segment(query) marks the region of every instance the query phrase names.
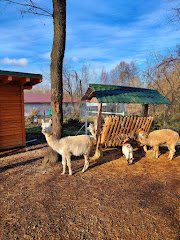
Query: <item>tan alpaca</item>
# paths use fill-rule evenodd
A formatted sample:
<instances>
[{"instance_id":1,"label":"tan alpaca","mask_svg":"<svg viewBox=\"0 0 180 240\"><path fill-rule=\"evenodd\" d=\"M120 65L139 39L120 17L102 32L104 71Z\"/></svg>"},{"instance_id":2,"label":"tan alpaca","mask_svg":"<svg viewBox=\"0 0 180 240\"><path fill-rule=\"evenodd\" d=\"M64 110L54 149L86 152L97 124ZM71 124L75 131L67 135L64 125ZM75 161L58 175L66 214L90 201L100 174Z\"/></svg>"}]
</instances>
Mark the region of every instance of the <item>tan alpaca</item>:
<instances>
[{"instance_id":1,"label":"tan alpaca","mask_svg":"<svg viewBox=\"0 0 180 240\"><path fill-rule=\"evenodd\" d=\"M156 130L148 134L145 132L141 130L139 131L138 136L138 140L141 144L145 145L144 148L145 151L147 151L147 149L146 145L149 146L153 147L154 153L156 158L160 157L159 156L159 146L162 144L166 144L166 145L170 151L169 154L168 158L171 160L172 160L175 152L176 151L175 148L176 145L179 140L179 134L176 132L172 130L168 129L163 129L161 130Z\"/></svg>"},{"instance_id":2,"label":"tan alpaca","mask_svg":"<svg viewBox=\"0 0 180 240\"><path fill-rule=\"evenodd\" d=\"M91 150L92 144L92 142L90 136L86 135L70 136L59 139L58 139L53 136L52 129L52 121L50 120L46 124L42 119L42 132L45 136L48 144L51 148L62 156L62 160L63 170L62 174L65 174L66 170L66 164L68 167L69 171L69 175L72 175L71 162L71 157L72 155L77 156L84 155L85 163L82 172L86 171L88 169L89 165L89 155Z\"/></svg>"}]
</instances>

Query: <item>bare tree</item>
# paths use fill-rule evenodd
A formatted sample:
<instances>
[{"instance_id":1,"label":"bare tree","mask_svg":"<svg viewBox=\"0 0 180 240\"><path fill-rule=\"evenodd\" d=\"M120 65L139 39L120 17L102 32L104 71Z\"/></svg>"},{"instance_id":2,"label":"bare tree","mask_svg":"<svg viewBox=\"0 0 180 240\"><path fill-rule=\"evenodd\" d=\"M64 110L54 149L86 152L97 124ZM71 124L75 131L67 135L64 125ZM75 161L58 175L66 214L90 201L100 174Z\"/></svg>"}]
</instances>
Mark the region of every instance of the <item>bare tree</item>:
<instances>
[{"instance_id":1,"label":"bare tree","mask_svg":"<svg viewBox=\"0 0 180 240\"><path fill-rule=\"evenodd\" d=\"M74 99L75 95L74 90L74 75L72 73L70 68L66 65L65 67L64 65L63 72L63 83L64 83L63 85L64 95L68 94L68 95L71 99L71 104L73 108L74 112L75 111L74 106Z\"/></svg>"},{"instance_id":2,"label":"bare tree","mask_svg":"<svg viewBox=\"0 0 180 240\"><path fill-rule=\"evenodd\" d=\"M180 8L179 7L175 7L171 9L171 12L170 21L177 24L178 23L179 25L180 21Z\"/></svg>"},{"instance_id":3,"label":"bare tree","mask_svg":"<svg viewBox=\"0 0 180 240\"><path fill-rule=\"evenodd\" d=\"M38 5L36 1L30 0L3 0L8 3L15 4L21 7L21 13L27 13L53 17L54 32L52 48L51 57L51 95L52 114L53 126L53 131L56 137L60 138L62 134L63 114L62 108L63 92L63 84L62 73L64 54L65 50L66 30L66 0L52 0L53 10L52 14L49 9L45 9Z\"/></svg>"},{"instance_id":4,"label":"bare tree","mask_svg":"<svg viewBox=\"0 0 180 240\"><path fill-rule=\"evenodd\" d=\"M100 80L103 84L107 84L108 82L108 77L105 67L103 67L101 72L100 79Z\"/></svg>"},{"instance_id":5,"label":"bare tree","mask_svg":"<svg viewBox=\"0 0 180 240\"><path fill-rule=\"evenodd\" d=\"M176 50L177 51L166 56L154 53L152 58L151 60L151 64L144 73L144 77L146 78L148 87L156 89L159 91L171 101L171 105L170 106L166 108L166 113L170 116L174 116L178 113L178 109L180 104L180 83L179 79L180 71L179 72L180 66L180 62L178 46ZM164 111L163 107L161 106L155 106L153 110L154 114L162 115Z\"/></svg>"},{"instance_id":6,"label":"bare tree","mask_svg":"<svg viewBox=\"0 0 180 240\"><path fill-rule=\"evenodd\" d=\"M74 112L73 116L74 116L78 117L80 113L80 109L81 103L80 101L87 88L87 86L90 80L92 80L93 76L93 74L90 68L90 65L88 64L83 64L80 70L78 71L74 69L73 68L73 67L67 64L65 64L63 70L63 79L64 85L63 83L64 95L65 95L71 98L71 102L73 107ZM78 103L74 104L74 100L76 100L79 102L78 106L80 108L74 107L78 105L77 104Z\"/></svg>"},{"instance_id":7,"label":"bare tree","mask_svg":"<svg viewBox=\"0 0 180 240\"><path fill-rule=\"evenodd\" d=\"M4 0L5 2L14 4L18 5L22 8L20 13L28 13L45 16L53 17L54 30L54 34L52 47L51 58L51 95L52 95L51 99L53 114L53 122L54 132L56 137L60 137L62 132L62 90L63 86L62 75L62 71L64 55L65 48L66 30L66 0L52 0L53 8L53 12L47 9L45 9L38 5L35 1L29 0L20 1L10 0Z\"/></svg>"},{"instance_id":8,"label":"bare tree","mask_svg":"<svg viewBox=\"0 0 180 240\"><path fill-rule=\"evenodd\" d=\"M117 66L108 73L109 82L113 83L114 84L124 85L129 86L129 85L133 86L136 86L136 83L139 87L140 83L140 80L138 76L138 71L137 67L134 62L126 63L128 62L122 61L117 65Z\"/></svg>"},{"instance_id":9,"label":"bare tree","mask_svg":"<svg viewBox=\"0 0 180 240\"><path fill-rule=\"evenodd\" d=\"M64 54L65 50L66 32L66 0L53 0L53 13L54 33L53 44L52 48L51 57L51 101L52 109L53 131L57 138L60 138L62 134L63 116L62 104L63 100L63 81L62 74Z\"/></svg>"}]
</instances>

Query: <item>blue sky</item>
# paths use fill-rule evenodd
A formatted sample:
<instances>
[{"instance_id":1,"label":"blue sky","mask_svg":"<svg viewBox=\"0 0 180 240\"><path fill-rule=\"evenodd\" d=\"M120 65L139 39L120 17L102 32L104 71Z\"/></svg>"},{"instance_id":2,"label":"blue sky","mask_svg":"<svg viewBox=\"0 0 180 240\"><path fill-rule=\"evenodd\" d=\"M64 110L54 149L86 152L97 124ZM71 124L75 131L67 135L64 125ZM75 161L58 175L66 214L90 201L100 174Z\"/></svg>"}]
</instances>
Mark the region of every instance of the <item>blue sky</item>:
<instances>
[{"instance_id":1,"label":"blue sky","mask_svg":"<svg viewBox=\"0 0 180 240\"><path fill-rule=\"evenodd\" d=\"M140 0L67 0L67 31L66 54L65 53L66 62L78 70L83 63L90 63L99 73L103 66L108 70L116 66L120 61L124 60L128 62L134 60L142 70L145 66L146 61L151 52L159 52L164 53L172 49L179 43L180 37L180 30L176 25L168 23L168 16L172 7L178 4L178 0L152 0L150 1ZM52 44L53 30L52 19L47 17L43 17L27 14L22 17L17 6L4 4L0 0L0 69L7 70L48 74L50 62L50 53ZM51 9L51 1L38 0L39 3L46 6L48 1L48 8Z\"/></svg>"}]
</instances>

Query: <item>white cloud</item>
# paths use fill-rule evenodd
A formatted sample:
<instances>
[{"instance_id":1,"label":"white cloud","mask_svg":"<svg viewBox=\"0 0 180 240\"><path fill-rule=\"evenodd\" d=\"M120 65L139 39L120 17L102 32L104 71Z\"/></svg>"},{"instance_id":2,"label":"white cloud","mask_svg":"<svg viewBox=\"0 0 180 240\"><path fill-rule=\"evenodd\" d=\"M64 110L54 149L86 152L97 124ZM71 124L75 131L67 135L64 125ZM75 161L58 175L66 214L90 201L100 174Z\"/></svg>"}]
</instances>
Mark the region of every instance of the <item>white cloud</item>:
<instances>
[{"instance_id":1,"label":"white cloud","mask_svg":"<svg viewBox=\"0 0 180 240\"><path fill-rule=\"evenodd\" d=\"M28 64L28 60L25 58L18 58L20 59L6 57L2 59L1 62L2 64L7 65L22 66L27 66Z\"/></svg>"},{"instance_id":2,"label":"white cloud","mask_svg":"<svg viewBox=\"0 0 180 240\"><path fill-rule=\"evenodd\" d=\"M49 60L50 58L51 52L50 51L45 53L44 53L39 56L43 59Z\"/></svg>"},{"instance_id":3,"label":"white cloud","mask_svg":"<svg viewBox=\"0 0 180 240\"><path fill-rule=\"evenodd\" d=\"M73 57L72 58L73 63L74 62L78 62L79 59L75 56Z\"/></svg>"}]
</instances>

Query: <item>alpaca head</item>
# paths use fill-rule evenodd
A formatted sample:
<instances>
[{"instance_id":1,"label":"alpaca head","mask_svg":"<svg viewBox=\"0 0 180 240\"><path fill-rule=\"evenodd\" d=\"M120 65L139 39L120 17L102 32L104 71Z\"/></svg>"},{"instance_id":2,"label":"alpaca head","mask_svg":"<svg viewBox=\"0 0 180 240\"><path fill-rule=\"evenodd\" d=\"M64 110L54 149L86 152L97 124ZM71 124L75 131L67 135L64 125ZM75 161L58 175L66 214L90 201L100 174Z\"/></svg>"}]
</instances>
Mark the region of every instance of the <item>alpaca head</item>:
<instances>
[{"instance_id":1,"label":"alpaca head","mask_svg":"<svg viewBox=\"0 0 180 240\"><path fill-rule=\"evenodd\" d=\"M138 139L147 139L148 137L148 135L145 131L141 130L138 132Z\"/></svg>"},{"instance_id":2,"label":"alpaca head","mask_svg":"<svg viewBox=\"0 0 180 240\"><path fill-rule=\"evenodd\" d=\"M94 124L90 123L88 127L86 128L91 132L89 133L95 132Z\"/></svg>"},{"instance_id":3,"label":"alpaca head","mask_svg":"<svg viewBox=\"0 0 180 240\"><path fill-rule=\"evenodd\" d=\"M128 144L129 144L130 139L128 139L130 138L126 136L123 142L123 145Z\"/></svg>"},{"instance_id":4,"label":"alpaca head","mask_svg":"<svg viewBox=\"0 0 180 240\"><path fill-rule=\"evenodd\" d=\"M92 135L92 136L96 138L96 131L94 125L95 124L90 123L87 129L89 130L89 131Z\"/></svg>"},{"instance_id":5,"label":"alpaca head","mask_svg":"<svg viewBox=\"0 0 180 240\"><path fill-rule=\"evenodd\" d=\"M42 126L41 124L42 129L42 133L45 134L43 135L48 134L48 135L52 134L52 122L51 118L48 122L44 122L44 120L42 120Z\"/></svg>"}]
</instances>

